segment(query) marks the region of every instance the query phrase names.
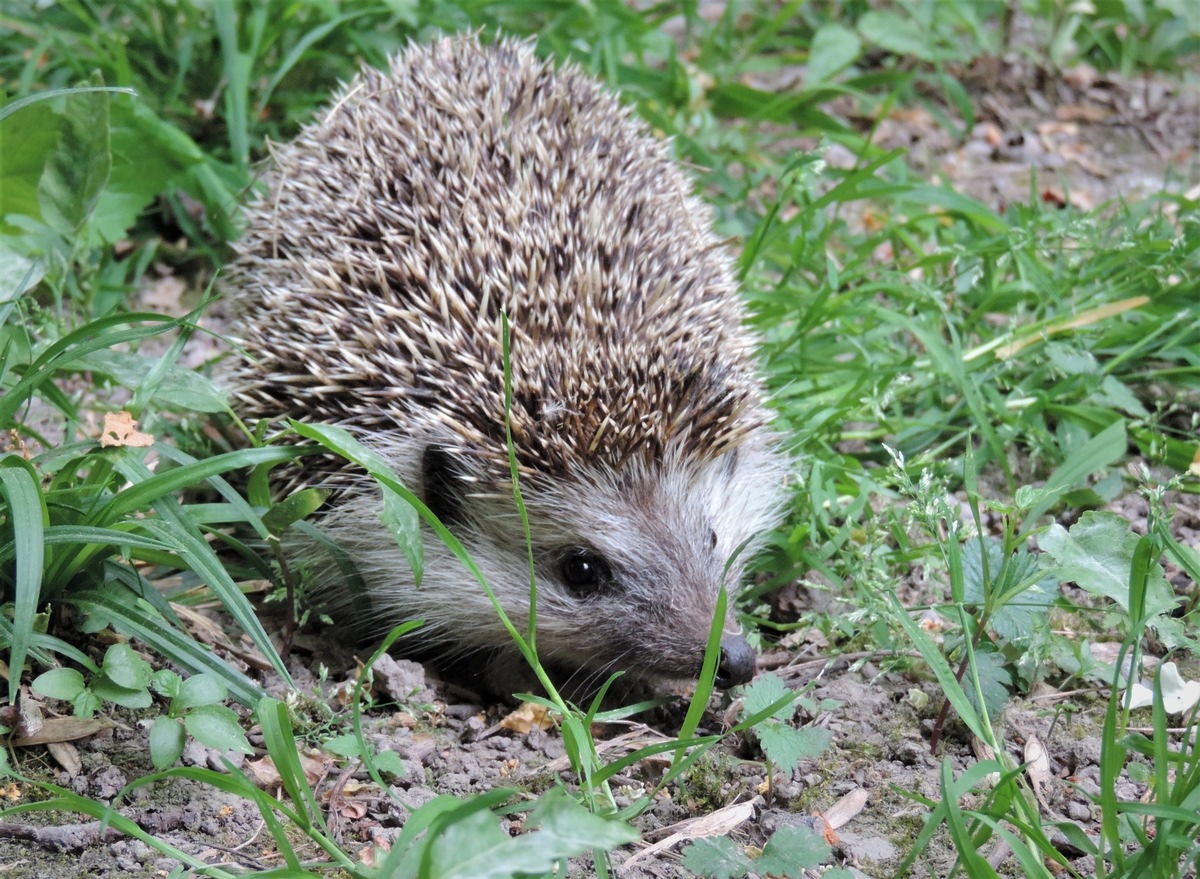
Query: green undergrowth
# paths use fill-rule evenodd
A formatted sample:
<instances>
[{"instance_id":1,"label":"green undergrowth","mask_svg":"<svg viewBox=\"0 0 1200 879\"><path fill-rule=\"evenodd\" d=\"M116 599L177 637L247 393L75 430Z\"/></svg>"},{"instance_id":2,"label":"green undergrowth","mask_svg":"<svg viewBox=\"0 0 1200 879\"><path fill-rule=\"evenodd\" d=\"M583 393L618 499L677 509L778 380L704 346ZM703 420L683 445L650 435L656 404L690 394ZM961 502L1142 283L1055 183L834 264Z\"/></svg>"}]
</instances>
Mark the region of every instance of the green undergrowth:
<instances>
[{"instance_id":1,"label":"green undergrowth","mask_svg":"<svg viewBox=\"0 0 1200 879\"><path fill-rule=\"evenodd\" d=\"M531 806L505 790L469 799L439 798L413 812L391 851L371 869L336 845L294 754L319 725L264 694L261 683L191 638L176 608L214 598L285 682L287 669L245 592L265 580L295 603L298 585L273 548L322 504L319 492L273 499L269 478L305 450L274 444L232 418L218 382L179 361L200 333L268 140L288 139L362 63L380 65L407 41L465 29L535 38L539 53L576 62L614 86L694 170L721 232L734 240L780 433L796 457L794 505L741 606L764 645L794 630L817 629L832 652L858 650L925 680L939 693L932 746L964 728L998 755L955 777L946 766L938 799L911 794L928 817L907 861L917 866L933 839L950 838L965 876L994 875L978 848L1003 837L1026 874L1176 875L1194 859L1200 776L1194 743L1195 715L1169 719L1161 698L1137 717L1120 701L1130 679L1156 680L1141 656L1194 655L1200 555L1173 535L1170 492L1196 492L1200 387L1200 214L1184 168L1152 198L1112 201L1086 213L1042 200L1036 188L1000 210L910 168L903 152L879 146L879 125L898 109L919 106L952 138L964 139L980 118L965 81L981 61L1015 55L1052 76L1081 62L1117 74L1196 72L1200 22L1193 4L1160 0L787 3L674 4L568 3L99 3L8 3L0 13L0 423L0 582L10 703L25 686L84 717L111 704L148 710L156 773L130 785L184 777L254 800L286 867L270 875L482 876L458 841L485 840L492 876L550 875L561 861L592 851L597 875L610 875L604 853L631 841L649 795L620 809L608 785L650 751L605 763L591 737L599 707L570 705L543 672L543 702L558 718L573 769ZM1025 777L1004 751L1003 707L1041 684L1107 694L1099 832L1038 811ZM749 687L733 730L775 781L830 746L822 731L797 722L822 710L769 676ZM792 875L829 857L826 844L789 829L755 852L725 838L687 847L683 863L698 876ZM173 766L187 736L230 751L245 748L222 694L252 711L288 796L276 802L232 767L225 773ZM296 425L305 437L367 466L387 495L414 565L420 565L419 521L452 542L386 468L336 429ZM656 747L671 757L663 784L703 785L719 737L698 733L710 690L702 686L675 740ZM89 813L207 875L235 875L236 866L205 867L100 804L42 783L50 799L16 808ZM395 755L371 753L363 737L358 704L329 724L334 752L363 762L377 782L396 768ZM792 581L832 593L847 611L771 616L772 593ZM188 288L181 318L152 313L143 298L164 277ZM1135 491L1150 511L1139 531L1104 506ZM1109 791L1130 771L1156 795L1145 803L1120 801ZM1082 874L1049 840L1063 833L1090 862ZM525 811L528 832L509 838L497 815ZM1092 655L1102 640L1122 644L1121 662ZM300 836L322 851L320 865L299 859ZM536 670L531 633L510 629ZM209 429L222 416L225 436L245 434L236 450ZM1193 585L1177 595L1164 564Z\"/></svg>"}]
</instances>

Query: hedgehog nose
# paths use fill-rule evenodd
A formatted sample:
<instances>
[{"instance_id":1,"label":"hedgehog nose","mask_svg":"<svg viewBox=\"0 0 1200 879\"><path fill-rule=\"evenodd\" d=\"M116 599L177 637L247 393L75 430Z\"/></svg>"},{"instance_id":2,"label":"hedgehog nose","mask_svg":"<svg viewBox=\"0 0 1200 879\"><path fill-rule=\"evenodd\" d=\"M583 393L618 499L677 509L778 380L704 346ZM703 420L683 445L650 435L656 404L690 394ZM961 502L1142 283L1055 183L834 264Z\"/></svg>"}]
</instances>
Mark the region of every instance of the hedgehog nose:
<instances>
[{"instance_id":1,"label":"hedgehog nose","mask_svg":"<svg viewBox=\"0 0 1200 879\"><path fill-rule=\"evenodd\" d=\"M754 677L756 666L755 654L747 641L741 635L726 635L721 642L721 653L720 662L715 681L716 686L722 689L726 689L749 682Z\"/></svg>"}]
</instances>

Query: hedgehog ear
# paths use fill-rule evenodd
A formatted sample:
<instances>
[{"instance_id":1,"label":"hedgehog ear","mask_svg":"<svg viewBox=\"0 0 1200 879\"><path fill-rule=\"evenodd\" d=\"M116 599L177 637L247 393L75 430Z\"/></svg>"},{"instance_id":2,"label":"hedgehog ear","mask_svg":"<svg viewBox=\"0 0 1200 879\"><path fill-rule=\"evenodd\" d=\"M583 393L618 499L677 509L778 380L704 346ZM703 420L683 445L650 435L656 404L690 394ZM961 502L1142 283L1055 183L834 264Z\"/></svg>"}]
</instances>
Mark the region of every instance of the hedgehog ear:
<instances>
[{"instance_id":1,"label":"hedgehog ear","mask_svg":"<svg viewBox=\"0 0 1200 879\"><path fill-rule=\"evenodd\" d=\"M465 482L461 469L448 449L435 445L429 445L423 451L421 465L422 499L426 505L447 528L463 522L465 512L464 508Z\"/></svg>"}]
</instances>

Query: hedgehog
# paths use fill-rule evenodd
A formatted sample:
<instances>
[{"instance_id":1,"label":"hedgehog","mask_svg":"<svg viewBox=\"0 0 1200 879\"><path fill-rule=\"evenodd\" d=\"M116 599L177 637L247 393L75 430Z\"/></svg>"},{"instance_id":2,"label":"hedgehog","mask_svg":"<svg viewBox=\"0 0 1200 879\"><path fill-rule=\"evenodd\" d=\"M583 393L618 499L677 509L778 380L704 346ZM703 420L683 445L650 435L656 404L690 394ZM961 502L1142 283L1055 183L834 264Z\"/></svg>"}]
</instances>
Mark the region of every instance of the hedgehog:
<instances>
[{"instance_id":1,"label":"hedgehog","mask_svg":"<svg viewBox=\"0 0 1200 879\"><path fill-rule=\"evenodd\" d=\"M733 593L750 558L782 516L786 466L755 360L756 343L725 244L713 231L711 214L669 149L608 90L576 67L539 60L529 42L460 36L409 47L391 60L389 71L364 69L292 143L273 146L263 194L246 208L247 230L226 275L236 303L241 356L229 369L235 407L244 418L325 422L345 426L377 452L467 549L519 630L530 612L530 555L536 577L536 635L540 658L551 667L596 681L618 670L644 682L697 679L722 586ZM501 670L520 660L483 590L430 532L419 586L392 533L381 523L379 491L366 476L340 475L340 489L318 525L353 561L371 602L366 626L422 619L421 642ZM756 657L731 610L724 624L716 685L727 688L752 679ZM527 516L529 541L514 501L506 418ZM506 412L502 315L509 319L511 403ZM336 578L330 564L317 576Z\"/></svg>"}]
</instances>

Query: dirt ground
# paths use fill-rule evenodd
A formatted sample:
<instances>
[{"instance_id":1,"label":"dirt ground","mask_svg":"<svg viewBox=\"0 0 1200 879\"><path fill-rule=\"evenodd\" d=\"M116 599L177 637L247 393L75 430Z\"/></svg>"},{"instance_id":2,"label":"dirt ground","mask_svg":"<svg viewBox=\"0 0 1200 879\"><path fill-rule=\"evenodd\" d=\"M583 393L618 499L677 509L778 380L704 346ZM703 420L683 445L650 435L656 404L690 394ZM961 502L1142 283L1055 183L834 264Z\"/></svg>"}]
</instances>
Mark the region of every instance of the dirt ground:
<instances>
[{"instance_id":1,"label":"dirt ground","mask_svg":"<svg viewBox=\"0 0 1200 879\"><path fill-rule=\"evenodd\" d=\"M901 675L883 655L832 658L774 651L761 658L794 688L812 683L811 697L838 705L804 720L829 730L834 742L826 753L776 781L767 803L763 765L751 742L732 738L699 782L673 787L639 823L645 842L614 854L615 874L623 879L688 876L678 864L678 846L644 857L639 850L666 837L677 823L731 803L752 803L748 819L731 833L738 843L760 845L778 828L829 813L841 799L848 818L838 820L836 858L865 877L890 877L922 826L925 810L901 792L937 799L941 762L948 757L958 774L978 759L963 728L952 721L937 755L930 754L929 737L941 696L934 681ZM981 64L963 77L978 97L979 121L966 139L956 140L924 110L898 111L878 132L884 146L906 145L915 168L944 178L998 209L1030 195L1087 208L1113 198L1186 191L1200 180L1200 89L1153 77L1124 82L1081 68L1053 80L1017 61ZM367 718L367 739L400 755L407 769L393 789L403 803L417 807L439 793L466 794L509 785L541 791L564 765L562 742L556 730L515 733L497 725L507 707L489 705L438 680L432 670L404 660L391 660L383 671L382 697L402 704ZM1024 744L1035 739L1047 749L1050 768L1043 808L1095 830L1090 794L1098 793L1102 700L1074 694L1071 713L1060 712L1062 694L1040 691L1005 710L1000 734L1022 763ZM249 803L206 787L178 781L135 792L119 809L157 837L208 860L260 868L277 865L260 816ZM102 839L97 822L67 823L67 816L25 815L0 826L0 873L13 877L160 877L177 866L141 843L110 833ZM121 716L115 725L75 744L81 765L71 774L37 747L16 750L20 770L104 802L129 781L150 771L145 727L132 716ZM340 770L331 762L321 783L332 824L350 851L393 839L406 813L377 788L349 785L332 795ZM598 736L613 756L670 731L680 716L665 710L652 726L610 725ZM323 687L314 670L323 659L335 681L354 670L351 659L308 654L302 641L293 669L299 688L312 699ZM1200 543L1200 496L1174 495L1176 534L1188 546ZM633 768L614 785L624 799L654 783L664 764L649 763ZM918 865L920 875L945 875L952 857L947 841L937 840ZM1145 522L1145 501L1132 493L1110 506L1131 522ZM193 743L183 757L186 765L220 767L219 756ZM705 723L709 732L729 724L730 706L715 699ZM984 853L1010 875L1016 868L994 841ZM1116 792L1123 800L1141 797L1145 787L1130 781ZM10 787L8 798L18 800L28 792ZM586 863L572 869L589 876Z\"/></svg>"}]
</instances>

